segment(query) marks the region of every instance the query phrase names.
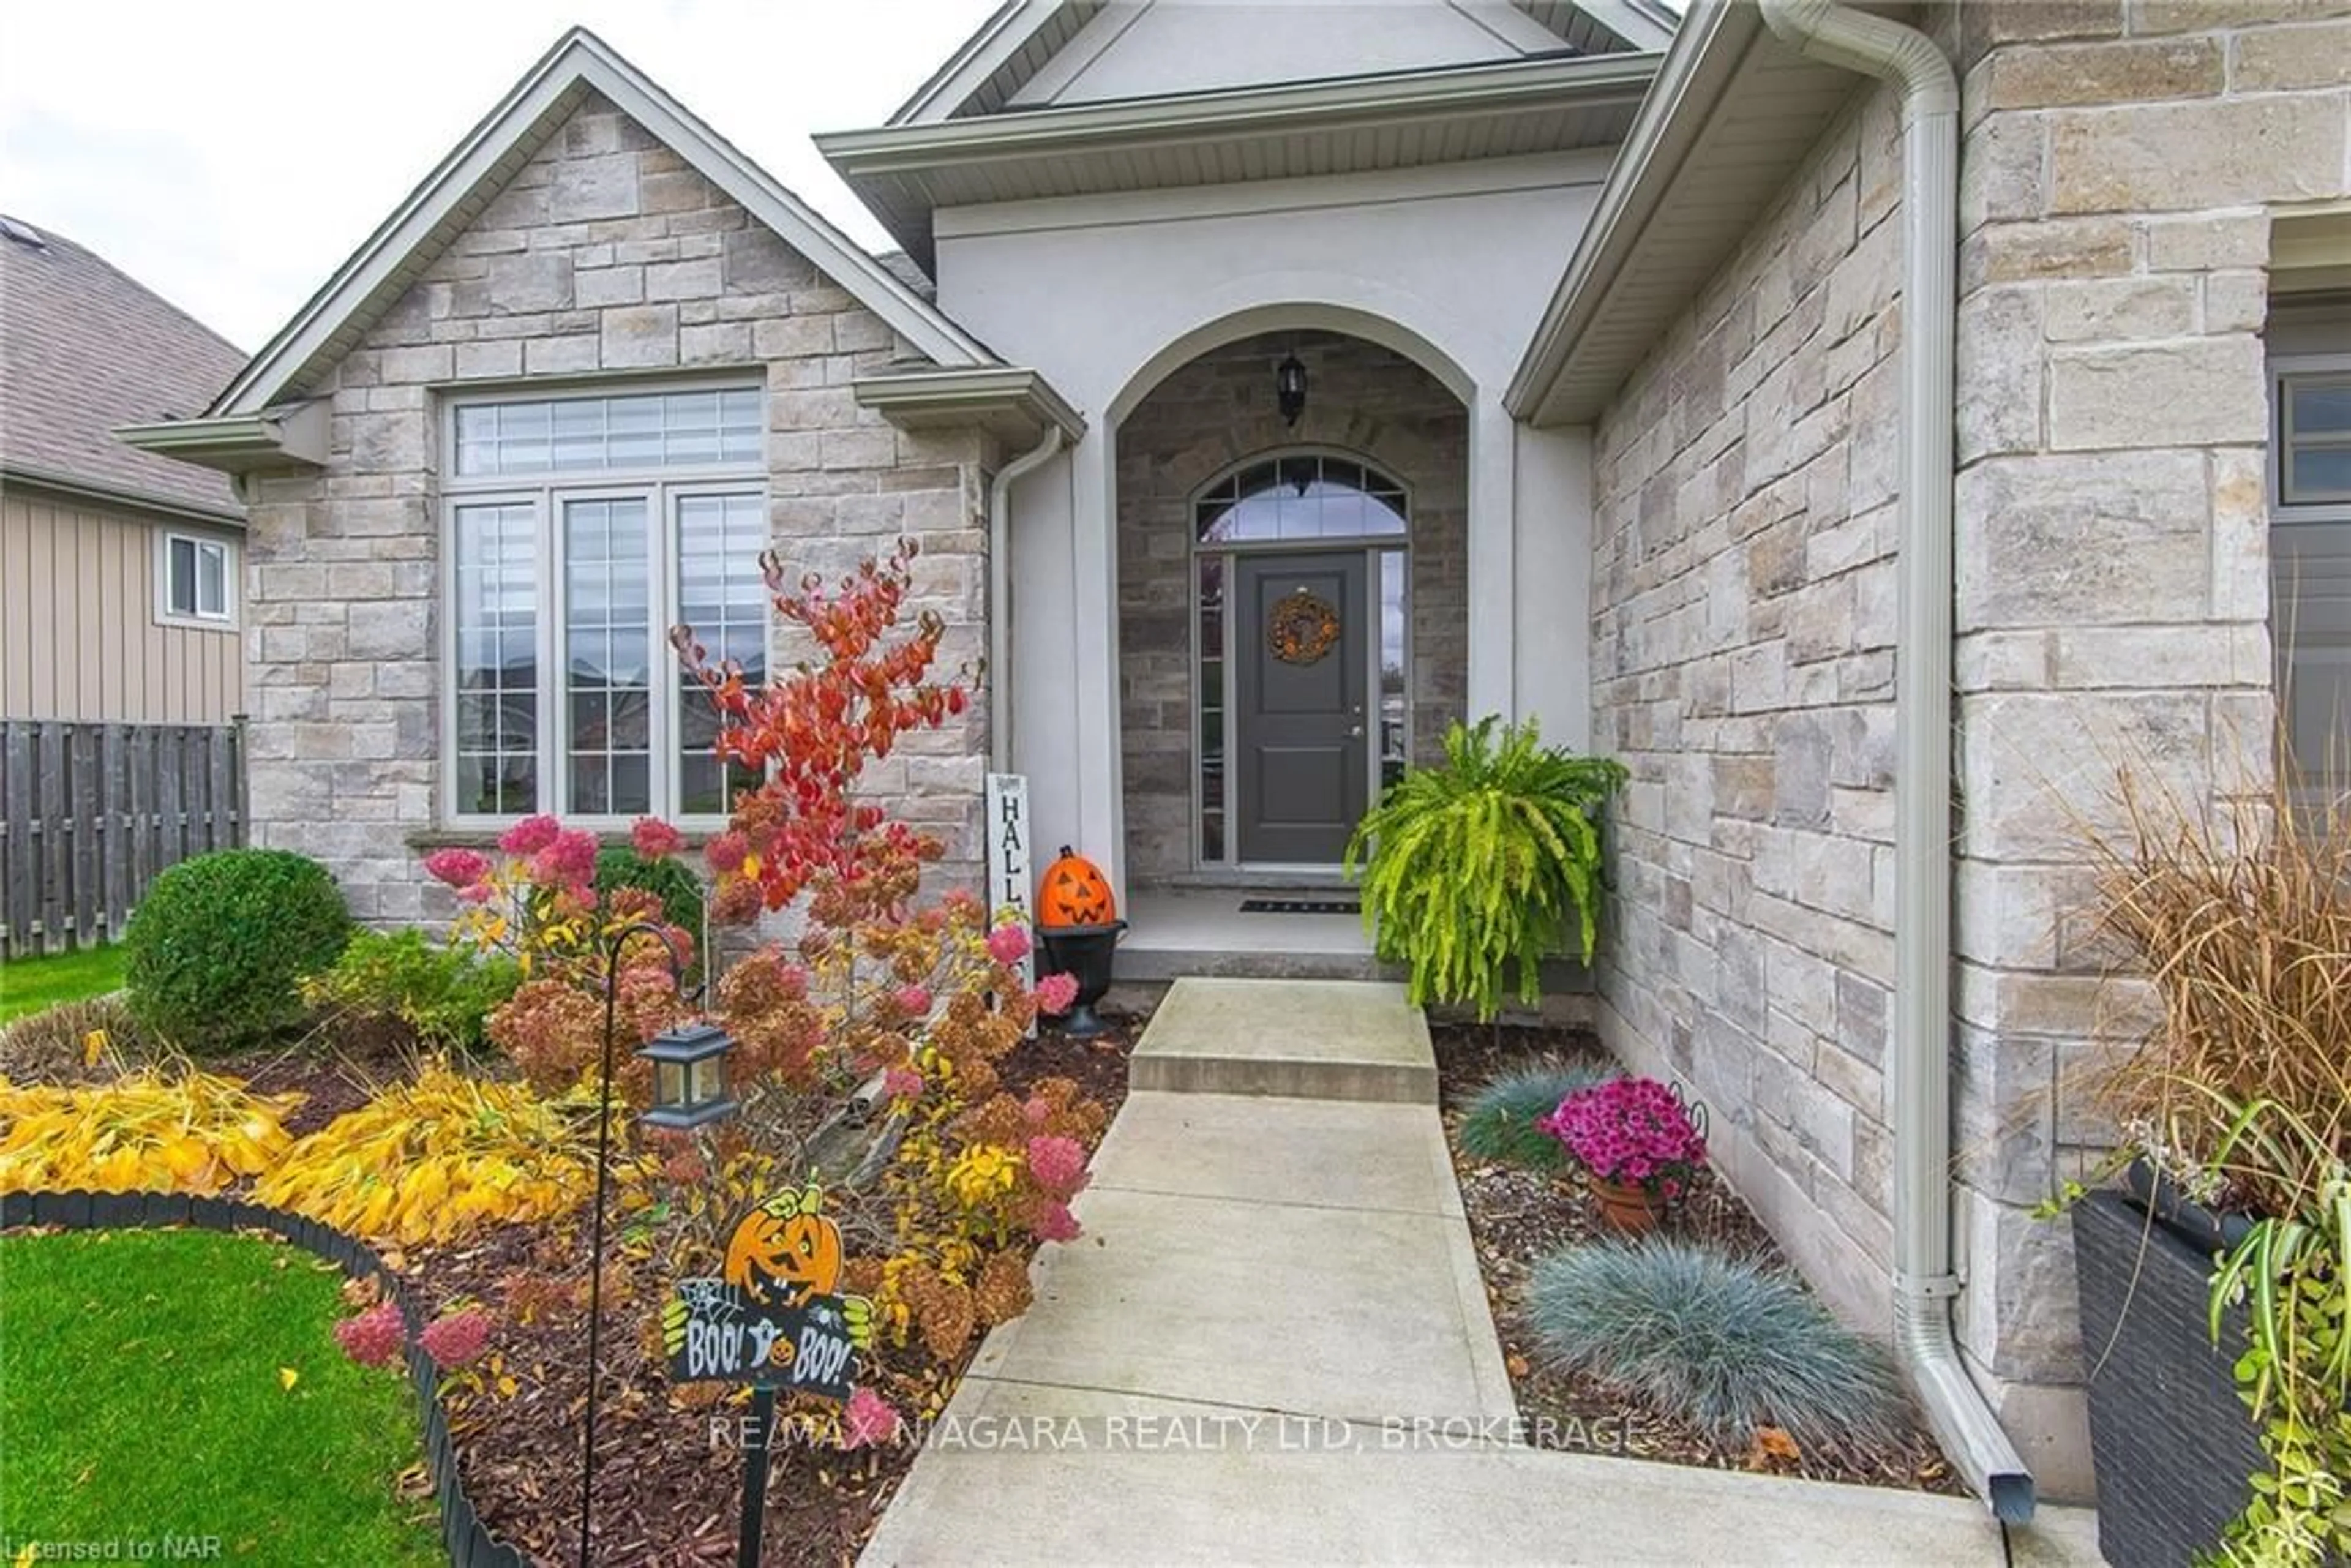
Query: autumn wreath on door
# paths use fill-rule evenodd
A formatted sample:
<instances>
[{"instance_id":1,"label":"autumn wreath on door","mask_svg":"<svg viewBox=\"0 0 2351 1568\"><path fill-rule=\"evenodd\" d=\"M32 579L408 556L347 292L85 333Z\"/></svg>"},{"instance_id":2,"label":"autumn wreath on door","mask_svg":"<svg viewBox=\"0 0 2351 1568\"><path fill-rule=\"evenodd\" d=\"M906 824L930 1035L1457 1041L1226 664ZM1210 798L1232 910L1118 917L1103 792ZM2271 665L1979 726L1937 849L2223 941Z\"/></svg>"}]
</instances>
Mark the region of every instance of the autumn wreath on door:
<instances>
[{"instance_id":1,"label":"autumn wreath on door","mask_svg":"<svg viewBox=\"0 0 2351 1568\"><path fill-rule=\"evenodd\" d=\"M1278 601L1270 617L1269 640L1273 653L1285 664L1309 666L1323 658L1339 639L1340 628L1336 609L1326 600L1301 587Z\"/></svg>"}]
</instances>

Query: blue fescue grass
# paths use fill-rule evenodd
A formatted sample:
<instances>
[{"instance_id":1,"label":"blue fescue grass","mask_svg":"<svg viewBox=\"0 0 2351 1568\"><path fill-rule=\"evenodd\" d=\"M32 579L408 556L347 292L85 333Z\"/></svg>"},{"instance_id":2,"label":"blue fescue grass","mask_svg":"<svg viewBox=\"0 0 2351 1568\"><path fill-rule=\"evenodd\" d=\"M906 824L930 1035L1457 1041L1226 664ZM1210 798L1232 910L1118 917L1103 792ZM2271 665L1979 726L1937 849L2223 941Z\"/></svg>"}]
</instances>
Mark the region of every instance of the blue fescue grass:
<instances>
[{"instance_id":1,"label":"blue fescue grass","mask_svg":"<svg viewBox=\"0 0 2351 1568\"><path fill-rule=\"evenodd\" d=\"M1760 1426L1779 1426L1805 1448L1889 1440L1904 1430L1903 1406L1892 1365L1879 1346L1844 1327L1792 1276L1760 1262L1669 1237L1652 1236L1635 1241L1607 1241L1570 1248L1537 1263L1529 1301L1535 1333L1554 1365L1598 1378L1728 1444L1745 1444Z\"/></svg>"},{"instance_id":2,"label":"blue fescue grass","mask_svg":"<svg viewBox=\"0 0 2351 1568\"><path fill-rule=\"evenodd\" d=\"M1552 1135L1535 1129L1535 1121L1550 1114L1565 1096L1621 1073L1607 1062L1544 1061L1498 1074L1487 1081L1470 1098L1458 1125L1458 1137L1462 1151L1473 1158L1517 1165L1546 1172L1564 1169L1568 1163L1563 1145Z\"/></svg>"}]
</instances>

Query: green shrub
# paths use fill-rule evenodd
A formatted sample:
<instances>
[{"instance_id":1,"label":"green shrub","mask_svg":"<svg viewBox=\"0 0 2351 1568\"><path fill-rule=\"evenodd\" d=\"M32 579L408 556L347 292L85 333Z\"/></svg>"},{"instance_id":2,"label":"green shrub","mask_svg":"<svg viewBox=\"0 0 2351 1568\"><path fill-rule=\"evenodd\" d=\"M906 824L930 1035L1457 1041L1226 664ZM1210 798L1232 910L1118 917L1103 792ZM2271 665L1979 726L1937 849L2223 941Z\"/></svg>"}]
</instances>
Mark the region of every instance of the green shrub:
<instances>
[{"instance_id":1,"label":"green shrub","mask_svg":"<svg viewBox=\"0 0 2351 1568\"><path fill-rule=\"evenodd\" d=\"M1724 1443L1744 1446L1761 1425L1782 1427L1803 1448L1883 1441L1901 1432L1903 1407L1892 1367L1878 1346L1844 1326L1791 1274L1688 1241L1652 1235L1636 1241L1606 1241L1567 1249L1537 1263L1528 1303L1537 1337L1554 1365L1599 1378Z\"/></svg>"},{"instance_id":2,"label":"green shrub","mask_svg":"<svg viewBox=\"0 0 2351 1568\"><path fill-rule=\"evenodd\" d=\"M350 936L351 924L341 893L323 865L300 854L277 850L245 849L218 852L180 862L158 877L138 907L126 933L127 982L132 1013L157 1033L193 1053L215 1052L262 1040L304 1017L297 981L332 964Z\"/></svg>"},{"instance_id":3,"label":"green shrub","mask_svg":"<svg viewBox=\"0 0 2351 1568\"><path fill-rule=\"evenodd\" d=\"M703 962L699 948L705 935L704 920L705 896L702 884L693 872L678 858L649 859L629 849L611 848L599 852L594 883L599 893L608 896L618 888L633 888L653 894L662 901L664 919L689 933L696 944L695 960L687 976L688 987L697 982Z\"/></svg>"},{"instance_id":4,"label":"green shrub","mask_svg":"<svg viewBox=\"0 0 2351 1568\"><path fill-rule=\"evenodd\" d=\"M1460 1122L1457 1137L1463 1151L1474 1158L1514 1164L1546 1172L1562 1170L1570 1163L1559 1139L1534 1127L1535 1121L1549 1114L1570 1094L1621 1073L1613 1064L1553 1061L1496 1074L1473 1092Z\"/></svg>"},{"instance_id":5,"label":"green shrub","mask_svg":"<svg viewBox=\"0 0 2351 1568\"><path fill-rule=\"evenodd\" d=\"M1593 953L1602 891L1599 815L1628 775L1619 763L1541 747L1535 722L1501 727L1490 716L1470 728L1456 723L1445 737L1445 766L1412 769L1389 789L1359 825L1344 854L1351 877L1362 867L1364 917L1382 959L1408 965L1411 1002L1473 1003L1482 1022L1498 1013L1504 977L1514 970L1519 998L1530 1006L1541 999L1541 959L1567 948L1572 930L1586 963Z\"/></svg>"},{"instance_id":6,"label":"green shrub","mask_svg":"<svg viewBox=\"0 0 2351 1568\"><path fill-rule=\"evenodd\" d=\"M428 1046L475 1051L486 1044L486 1017L512 996L522 979L518 964L504 956L487 956L436 942L416 928L389 932L363 931L356 934L330 967L302 981L302 996L312 1006L401 1019Z\"/></svg>"}]
</instances>

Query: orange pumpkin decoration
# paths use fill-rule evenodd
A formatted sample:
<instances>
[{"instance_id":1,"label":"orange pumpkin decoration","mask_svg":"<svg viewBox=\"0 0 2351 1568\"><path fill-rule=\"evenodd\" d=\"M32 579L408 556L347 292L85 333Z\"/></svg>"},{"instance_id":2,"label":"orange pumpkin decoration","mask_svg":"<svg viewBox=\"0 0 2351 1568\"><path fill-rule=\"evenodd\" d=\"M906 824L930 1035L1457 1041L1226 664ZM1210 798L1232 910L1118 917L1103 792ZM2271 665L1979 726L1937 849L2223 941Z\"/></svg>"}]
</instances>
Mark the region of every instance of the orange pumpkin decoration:
<instances>
[{"instance_id":1,"label":"orange pumpkin decoration","mask_svg":"<svg viewBox=\"0 0 2351 1568\"><path fill-rule=\"evenodd\" d=\"M842 1267L842 1239L837 1224L818 1211L821 1195L812 1186L802 1193L772 1199L743 1217L731 1237L721 1277L758 1301L804 1305L812 1296L834 1294Z\"/></svg>"},{"instance_id":2,"label":"orange pumpkin decoration","mask_svg":"<svg viewBox=\"0 0 2351 1568\"><path fill-rule=\"evenodd\" d=\"M1039 925L1045 927L1094 926L1110 925L1115 918L1115 901L1108 881L1094 863L1064 845L1044 875L1038 904Z\"/></svg>"}]
</instances>

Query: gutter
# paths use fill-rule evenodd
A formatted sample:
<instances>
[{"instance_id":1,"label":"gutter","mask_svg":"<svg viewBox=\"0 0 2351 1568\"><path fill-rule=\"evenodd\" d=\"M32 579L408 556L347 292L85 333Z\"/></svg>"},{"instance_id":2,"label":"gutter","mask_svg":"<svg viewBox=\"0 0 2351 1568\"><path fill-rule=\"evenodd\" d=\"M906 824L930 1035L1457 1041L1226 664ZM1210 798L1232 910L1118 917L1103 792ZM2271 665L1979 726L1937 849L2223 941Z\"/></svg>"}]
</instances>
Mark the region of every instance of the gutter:
<instances>
[{"instance_id":1,"label":"gutter","mask_svg":"<svg viewBox=\"0 0 2351 1568\"><path fill-rule=\"evenodd\" d=\"M1953 1268L1950 1171L1951 740L1956 269L1959 89L1948 58L1924 33L1826 0L1760 0L1766 26L1804 56L1896 84L1902 93L1904 168L1896 799L1896 976L1892 1049L1896 1347L1945 1449L2003 1524L2026 1523L2034 1511L2034 1480L1960 1361L1949 1310L1963 1283Z\"/></svg>"},{"instance_id":2,"label":"gutter","mask_svg":"<svg viewBox=\"0 0 2351 1568\"><path fill-rule=\"evenodd\" d=\"M134 448L235 475L252 469L305 465L324 467L329 460L330 429L329 402L318 399L253 413L121 425L110 432L115 438Z\"/></svg>"},{"instance_id":3,"label":"gutter","mask_svg":"<svg viewBox=\"0 0 2351 1568\"><path fill-rule=\"evenodd\" d=\"M987 688L989 696L989 754L991 772L1008 772L1014 760L1013 737L1014 713L1010 686L1011 626L1009 610L1009 495L1014 483L1046 462L1061 449L1066 440L1062 425L1050 423L1036 444L998 471L990 486L988 513Z\"/></svg>"}]
</instances>

